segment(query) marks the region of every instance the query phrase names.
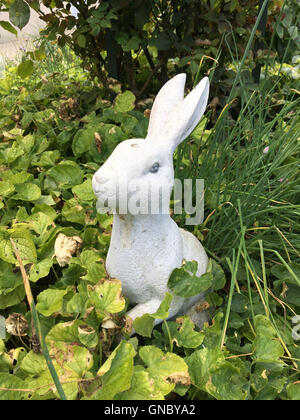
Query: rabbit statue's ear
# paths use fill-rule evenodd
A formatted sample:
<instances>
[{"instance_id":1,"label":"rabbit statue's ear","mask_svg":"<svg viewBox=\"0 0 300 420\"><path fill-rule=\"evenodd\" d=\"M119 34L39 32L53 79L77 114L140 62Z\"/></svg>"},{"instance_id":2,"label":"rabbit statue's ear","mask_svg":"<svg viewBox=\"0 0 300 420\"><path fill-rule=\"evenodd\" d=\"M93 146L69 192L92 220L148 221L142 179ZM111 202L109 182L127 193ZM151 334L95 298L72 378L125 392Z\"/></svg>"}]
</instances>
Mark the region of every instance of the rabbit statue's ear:
<instances>
[{"instance_id":1,"label":"rabbit statue's ear","mask_svg":"<svg viewBox=\"0 0 300 420\"><path fill-rule=\"evenodd\" d=\"M200 120L206 108L209 94L209 80L206 76L200 82L187 96L172 109L170 111L166 122L159 134L154 137L151 136L151 140L155 142L164 143L168 145L172 151L192 132Z\"/></svg>"},{"instance_id":2,"label":"rabbit statue's ear","mask_svg":"<svg viewBox=\"0 0 300 420\"><path fill-rule=\"evenodd\" d=\"M184 96L184 90L186 75L183 73L177 75L168 81L160 90L156 97L152 107L148 129L147 139L152 139L158 137L165 126L169 117L171 110L183 100Z\"/></svg>"}]
</instances>

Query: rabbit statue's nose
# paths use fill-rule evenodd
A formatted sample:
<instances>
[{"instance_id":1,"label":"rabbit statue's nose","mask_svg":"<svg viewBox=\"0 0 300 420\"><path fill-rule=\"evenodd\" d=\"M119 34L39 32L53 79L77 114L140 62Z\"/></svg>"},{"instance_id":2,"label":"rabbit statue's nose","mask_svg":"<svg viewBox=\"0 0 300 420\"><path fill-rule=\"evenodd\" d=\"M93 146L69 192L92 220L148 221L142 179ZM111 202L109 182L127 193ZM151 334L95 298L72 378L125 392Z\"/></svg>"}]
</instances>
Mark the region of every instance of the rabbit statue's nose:
<instances>
[{"instance_id":1,"label":"rabbit statue's nose","mask_svg":"<svg viewBox=\"0 0 300 420\"><path fill-rule=\"evenodd\" d=\"M102 176L101 175L96 173L95 176L95 182L96 180L97 184L102 185L108 182L108 178L106 178Z\"/></svg>"},{"instance_id":2,"label":"rabbit statue's nose","mask_svg":"<svg viewBox=\"0 0 300 420\"><path fill-rule=\"evenodd\" d=\"M97 172L96 172L93 177L92 180L92 186L95 193L100 192L103 188L103 186L107 183L109 179L102 176Z\"/></svg>"},{"instance_id":3,"label":"rabbit statue's nose","mask_svg":"<svg viewBox=\"0 0 300 420\"><path fill-rule=\"evenodd\" d=\"M102 167L98 169L95 173L93 177L93 182L98 183L96 184L102 185L106 183L109 180L107 176L105 176L107 171L104 170L103 165Z\"/></svg>"}]
</instances>

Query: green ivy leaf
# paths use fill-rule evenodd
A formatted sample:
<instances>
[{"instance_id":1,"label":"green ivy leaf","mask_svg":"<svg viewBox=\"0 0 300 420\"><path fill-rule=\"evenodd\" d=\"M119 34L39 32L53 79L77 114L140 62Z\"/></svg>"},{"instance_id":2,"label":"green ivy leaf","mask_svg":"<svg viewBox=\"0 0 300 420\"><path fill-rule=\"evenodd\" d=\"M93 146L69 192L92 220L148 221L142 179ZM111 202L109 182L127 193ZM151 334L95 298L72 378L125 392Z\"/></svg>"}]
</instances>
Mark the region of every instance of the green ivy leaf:
<instances>
[{"instance_id":1,"label":"green ivy leaf","mask_svg":"<svg viewBox=\"0 0 300 420\"><path fill-rule=\"evenodd\" d=\"M68 301L67 306L67 312L80 314L83 315L86 311L89 300L87 293L81 292L82 293L77 293Z\"/></svg>"},{"instance_id":2,"label":"green ivy leaf","mask_svg":"<svg viewBox=\"0 0 300 420\"><path fill-rule=\"evenodd\" d=\"M101 387L96 391L92 397L93 400L111 400L119 393L130 389L133 372L133 360L135 355L135 351L132 344L122 341L102 366L96 375L101 376Z\"/></svg>"},{"instance_id":3,"label":"green ivy leaf","mask_svg":"<svg viewBox=\"0 0 300 420\"><path fill-rule=\"evenodd\" d=\"M78 379L86 377L93 364L93 359L88 349L77 345L59 342L53 343L52 352L53 365L62 383L68 377L67 383L62 384L67 399L72 400L77 398L79 387ZM58 392L52 386L53 381L43 355L37 354L32 351L23 359L21 366L22 371L28 375L26 379L26 387L36 389L33 399L39 399L39 397L54 399Z\"/></svg>"},{"instance_id":4,"label":"green ivy leaf","mask_svg":"<svg viewBox=\"0 0 300 420\"><path fill-rule=\"evenodd\" d=\"M116 112L124 112L122 113L128 112L134 109L136 97L133 93L129 91L125 91L125 92L118 95L117 96L115 100L114 108Z\"/></svg>"},{"instance_id":5,"label":"green ivy leaf","mask_svg":"<svg viewBox=\"0 0 300 420\"><path fill-rule=\"evenodd\" d=\"M77 196L79 200L86 201L91 201L95 199L95 195L93 191L91 178L89 178L81 184L74 187L72 189L73 194Z\"/></svg>"},{"instance_id":6,"label":"green ivy leaf","mask_svg":"<svg viewBox=\"0 0 300 420\"><path fill-rule=\"evenodd\" d=\"M169 393L174 389L176 384L182 384L186 385L190 384L190 379L187 365L183 359L174 353L163 353L163 351L154 346L145 346L140 348L139 353L140 358L143 360L147 367L146 370L153 381L155 389L165 395Z\"/></svg>"},{"instance_id":7,"label":"green ivy leaf","mask_svg":"<svg viewBox=\"0 0 300 420\"><path fill-rule=\"evenodd\" d=\"M241 313L247 312L248 308L249 301L248 297L243 294L239 293L235 293L232 298L231 310L234 312Z\"/></svg>"},{"instance_id":8,"label":"green ivy leaf","mask_svg":"<svg viewBox=\"0 0 300 420\"><path fill-rule=\"evenodd\" d=\"M20 171L16 173L10 172L12 171L7 171L1 176L6 177L4 178L8 180L14 185L27 183L31 182L33 179L33 175L30 173L22 171Z\"/></svg>"},{"instance_id":9,"label":"green ivy leaf","mask_svg":"<svg viewBox=\"0 0 300 420\"><path fill-rule=\"evenodd\" d=\"M9 19L12 24L17 27L21 30L24 26L26 26L29 21L30 17L30 9L28 5L25 1L21 0L14 0L14 2L10 5L9 12Z\"/></svg>"},{"instance_id":10,"label":"green ivy leaf","mask_svg":"<svg viewBox=\"0 0 300 420\"><path fill-rule=\"evenodd\" d=\"M83 208L75 198L66 201L64 205L61 213L64 218L68 221L73 223L77 223L83 225L87 224L86 223L86 215Z\"/></svg>"},{"instance_id":11,"label":"green ivy leaf","mask_svg":"<svg viewBox=\"0 0 300 420\"><path fill-rule=\"evenodd\" d=\"M15 162L18 157L23 156L24 156L24 152L21 146L16 143L18 142L13 142L12 146L8 149L6 151L6 162L9 163Z\"/></svg>"},{"instance_id":12,"label":"green ivy leaf","mask_svg":"<svg viewBox=\"0 0 300 420\"><path fill-rule=\"evenodd\" d=\"M99 311L103 318L108 314L118 313L124 309L125 305L125 300L122 295L121 284L119 280L115 279L111 279L100 283L95 286L88 286L88 293L91 303L93 304L97 311Z\"/></svg>"},{"instance_id":13,"label":"green ivy leaf","mask_svg":"<svg viewBox=\"0 0 300 420\"><path fill-rule=\"evenodd\" d=\"M76 164L65 163L63 162L49 169L48 173L62 189L67 189L82 183L83 179L83 173L79 166Z\"/></svg>"},{"instance_id":14,"label":"green ivy leaf","mask_svg":"<svg viewBox=\"0 0 300 420\"><path fill-rule=\"evenodd\" d=\"M53 264L53 259L51 258L47 258L32 265L30 269L29 276L30 281L35 282L36 282L40 279L45 277L48 276L50 270Z\"/></svg>"},{"instance_id":15,"label":"green ivy leaf","mask_svg":"<svg viewBox=\"0 0 300 420\"><path fill-rule=\"evenodd\" d=\"M253 357L256 362L280 362L280 357L284 355L284 350L279 340L278 340L276 331L271 322L266 316L262 315L255 315L255 322L256 336L254 340L252 345L252 349L254 353Z\"/></svg>"},{"instance_id":16,"label":"green ivy leaf","mask_svg":"<svg viewBox=\"0 0 300 420\"><path fill-rule=\"evenodd\" d=\"M15 191L15 188L12 182L8 180L2 180L4 181L0 181L0 196L6 197L8 196Z\"/></svg>"},{"instance_id":17,"label":"green ivy leaf","mask_svg":"<svg viewBox=\"0 0 300 420\"><path fill-rule=\"evenodd\" d=\"M26 183L22 184L19 184L15 185L15 189L17 193L13 198L16 199L26 201L34 201L38 200L41 196L41 190L36 184L30 183Z\"/></svg>"},{"instance_id":18,"label":"green ivy leaf","mask_svg":"<svg viewBox=\"0 0 300 420\"><path fill-rule=\"evenodd\" d=\"M21 370L27 374L34 376L38 375L47 370L47 365L46 360L43 355L39 353L35 353L34 351L30 351L23 359L21 363Z\"/></svg>"},{"instance_id":19,"label":"green ivy leaf","mask_svg":"<svg viewBox=\"0 0 300 420\"><path fill-rule=\"evenodd\" d=\"M90 353L88 349L78 345L71 345L66 347L61 343L58 349L59 350L57 360L57 362L63 366L63 369L67 371L71 371L73 378L83 378L93 365L93 358Z\"/></svg>"},{"instance_id":20,"label":"green ivy leaf","mask_svg":"<svg viewBox=\"0 0 300 420\"><path fill-rule=\"evenodd\" d=\"M16 287L12 292L5 294L0 294L0 309L4 309L18 304L18 303L22 302L25 296L25 292L23 284L21 285Z\"/></svg>"},{"instance_id":21,"label":"green ivy leaf","mask_svg":"<svg viewBox=\"0 0 300 420\"><path fill-rule=\"evenodd\" d=\"M39 246L40 245L44 243L48 240L48 238L54 229L54 227L53 227L49 229L49 228L52 224L53 220L53 218L42 212L34 212L32 215L27 218L26 222L32 231L33 230L38 236L36 242Z\"/></svg>"},{"instance_id":22,"label":"green ivy leaf","mask_svg":"<svg viewBox=\"0 0 300 420\"><path fill-rule=\"evenodd\" d=\"M94 134L97 130L93 127L88 127L84 129L79 129L74 136L72 144L72 150L75 156L80 156L85 153L88 152L91 145L94 141Z\"/></svg>"},{"instance_id":23,"label":"green ivy leaf","mask_svg":"<svg viewBox=\"0 0 300 420\"><path fill-rule=\"evenodd\" d=\"M24 283L23 282L22 277L20 272L14 273L13 269L13 265L10 264L4 261L0 261L0 294L6 295L6 294L11 292L17 287Z\"/></svg>"},{"instance_id":24,"label":"green ivy leaf","mask_svg":"<svg viewBox=\"0 0 300 420\"><path fill-rule=\"evenodd\" d=\"M212 286L214 290L218 290L223 288L225 285L226 281L224 272L222 268L216 261L211 258L210 258L208 262L207 273L212 273L212 278L213 276L212 282Z\"/></svg>"},{"instance_id":25,"label":"green ivy leaf","mask_svg":"<svg viewBox=\"0 0 300 420\"><path fill-rule=\"evenodd\" d=\"M244 400L248 393L242 388L246 381L241 374L240 370L232 364L225 360L221 350L217 347L211 349L205 348L200 350L196 350L190 357L184 358L188 366L192 382L197 388L208 393L218 400Z\"/></svg>"},{"instance_id":26,"label":"green ivy leaf","mask_svg":"<svg viewBox=\"0 0 300 420\"><path fill-rule=\"evenodd\" d=\"M98 335L94 328L93 328L88 325L80 325L78 328L78 334L80 342L85 346L89 348L93 348L97 346L98 344Z\"/></svg>"},{"instance_id":27,"label":"green ivy leaf","mask_svg":"<svg viewBox=\"0 0 300 420\"><path fill-rule=\"evenodd\" d=\"M8 31L17 36L18 35L17 31L9 22L5 21L0 21L0 26L4 29Z\"/></svg>"},{"instance_id":28,"label":"green ivy leaf","mask_svg":"<svg viewBox=\"0 0 300 420\"><path fill-rule=\"evenodd\" d=\"M59 158L61 153L57 150L52 150L50 151L46 151L41 154L43 155L38 155L34 157L33 158L31 162L32 165L35 166L46 167L50 167L55 166L56 162Z\"/></svg>"},{"instance_id":29,"label":"green ivy leaf","mask_svg":"<svg viewBox=\"0 0 300 420\"><path fill-rule=\"evenodd\" d=\"M127 52L132 50L136 50L139 49L141 43L141 39L139 37L135 36L125 40L127 41L121 43L123 51Z\"/></svg>"},{"instance_id":30,"label":"green ivy leaf","mask_svg":"<svg viewBox=\"0 0 300 420\"><path fill-rule=\"evenodd\" d=\"M86 37L83 35L81 34L77 36L76 41L76 43L80 46L78 47L85 48L86 44Z\"/></svg>"},{"instance_id":31,"label":"green ivy leaf","mask_svg":"<svg viewBox=\"0 0 300 420\"><path fill-rule=\"evenodd\" d=\"M51 315L56 312L58 312L62 310L63 302L63 298L66 294L68 290L51 289L47 289L43 291L37 296L37 301L36 308L41 314L47 317Z\"/></svg>"},{"instance_id":32,"label":"green ivy leaf","mask_svg":"<svg viewBox=\"0 0 300 420\"><path fill-rule=\"evenodd\" d=\"M20 63L17 69L17 73L20 77L24 79L32 75L34 66L32 61L30 60L25 60Z\"/></svg>"},{"instance_id":33,"label":"green ivy leaf","mask_svg":"<svg viewBox=\"0 0 300 420\"><path fill-rule=\"evenodd\" d=\"M293 383L289 383L287 387L287 393L290 400L300 400L300 385L299 383L295 384Z\"/></svg>"},{"instance_id":34,"label":"green ivy leaf","mask_svg":"<svg viewBox=\"0 0 300 420\"><path fill-rule=\"evenodd\" d=\"M13 401L27 399L28 397L29 392L15 391L14 389L23 389L25 388L24 383L24 381L13 374L4 373L0 373L0 400L11 400ZM1 390L1 388L6 388L9 390ZM10 392L9 389L12 389Z\"/></svg>"},{"instance_id":35,"label":"green ivy leaf","mask_svg":"<svg viewBox=\"0 0 300 420\"><path fill-rule=\"evenodd\" d=\"M135 366L132 378L130 389L121 393L116 395L115 399L118 400L163 400L164 397L160 390L155 388L154 383L150 376L148 372L144 370L141 366Z\"/></svg>"},{"instance_id":36,"label":"green ivy leaf","mask_svg":"<svg viewBox=\"0 0 300 420\"><path fill-rule=\"evenodd\" d=\"M155 313L151 314L145 314L140 317L136 318L133 323L133 326L136 332L141 335L147 337L151 337L152 331L154 327L154 323L155 319L164 319L168 318L169 314L169 309L173 296L167 292L163 300L158 309Z\"/></svg>"},{"instance_id":37,"label":"green ivy leaf","mask_svg":"<svg viewBox=\"0 0 300 420\"><path fill-rule=\"evenodd\" d=\"M204 335L204 339L203 346L212 349L218 346L220 342L222 333L222 327L221 322L224 316L222 312L217 312L212 321L212 325L209 325L205 324L203 329Z\"/></svg>"},{"instance_id":38,"label":"green ivy leaf","mask_svg":"<svg viewBox=\"0 0 300 420\"><path fill-rule=\"evenodd\" d=\"M79 341L78 332L79 321L70 321L72 322L59 323L54 326L49 332L46 337L46 342L50 343L50 345L52 341L54 343L61 342L70 343Z\"/></svg>"},{"instance_id":39,"label":"green ivy leaf","mask_svg":"<svg viewBox=\"0 0 300 420\"><path fill-rule=\"evenodd\" d=\"M300 287L293 284L290 284L286 293L286 301L295 305L296 306L300 307Z\"/></svg>"},{"instance_id":40,"label":"green ivy leaf","mask_svg":"<svg viewBox=\"0 0 300 420\"><path fill-rule=\"evenodd\" d=\"M99 279L102 279L106 277L106 272L103 264L95 264L88 267L86 275L81 277L81 278L89 283L95 284L99 282Z\"/></svg>"},{"instance_id":41,"label":"green ivy leaf","mask_svg":"<svg viewBox=\"0 0 300 420\"><path fill-rule=\"evenodd\" d=\"M202 332L198 332L194 330L194 324L190 318L191 317L187 316L181 317L176 319L176 323L180 325L177 329L172 339L179 347L192 348L196 348L202 344L204 339L205 334Z\"/></svg>"},{"instance_id":42,"label":"green ivy leaf","mask_svg":"<svg viewBox=\"0 0 300 420\"><path fill-rule=\"evenodd\" d=\"M206 273L199 277L196 275L198 266L198 263L195 261L186 261L181 268L176 268L172 273L169 279L168 283L168 287L177 295L185 298L195 296L208 289L212 286L213 280L213 273Z\"/></svg>"},{"instance_id":43,"label":"green ivy leaf","mask_svg":"<svg viewBox=\"0 0 300 420\"><path fill-rule=\"evenodd\" d=\"M37 258L35 245L33 239L31 235L27 229L19 228L15 228L11 229L5 230L0 231L0 258L8 262L15 264L16 262L13 249L10 240L10 238L14 240L18 250L21 258L24 264L37 262L36 261Z\"/></svg>"},{"instance_id":44,"label":"green ivy leaf","mask_svg":"<svg viewBox=\"0 0 300 420\"><path fill-rule=\"evenodd\" d=\"M76 258L72 257L71 264L77 264L85 268L87 272L86 275L81 277L81 278L89 283L96 284L102 279L106 277L106 272L103 261L100 256L98 251L92 250L83 250L80 255L81 256Z\"/></svg>"},{"instance_id":45,"label":"green ivy leaf","mask_svg":"<svg viewBox=\"0 0 300 420\"><path fill-rule=\"evenodd\" d=\"M298 285L298 283L294 276L291 273L284 265L273 265L271 269L271 273L279 279L287 283L292 283L290 284ZM300 264L298 263L289 263L288 266L293 273L294 273L296 277L300 278Z\"/></svg>"}]
</instances>

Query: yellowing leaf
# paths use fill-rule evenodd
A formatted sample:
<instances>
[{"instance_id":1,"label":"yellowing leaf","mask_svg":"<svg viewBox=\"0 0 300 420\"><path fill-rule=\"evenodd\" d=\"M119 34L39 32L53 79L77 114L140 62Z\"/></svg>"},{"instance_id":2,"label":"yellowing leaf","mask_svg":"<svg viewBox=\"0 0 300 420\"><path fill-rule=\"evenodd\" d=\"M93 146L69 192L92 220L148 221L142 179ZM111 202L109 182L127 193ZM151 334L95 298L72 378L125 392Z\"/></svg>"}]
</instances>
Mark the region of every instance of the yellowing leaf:
<instances>
[{"instance_id":1,"label":"yellowing leaf","mask_svg":"<svg viewBox=\"0 0 300 420\"><path fill-rule=\"evenodd\" d=\"M173 339L177 345L187 348L195 348L201 345L204 339L204 332L198 332L194 330L194 324L188 315L180 318L177 318L176 323L180 325L174 335Z\"/></svg>"},{"instance_id":2,"label":"yellowing leaf","mask_svg":"<svg viewBox=\"0 0 300 420\"><path fill-rule=\"evenodd\" d=\"M116 98L114 107L116 112L128 112L134 109L135 99L136 99L133 93L129 91L125 91L124 93L119 94Z\"/></svg>"},{"instance_id":3,"label":"yellowing leaf","mask_svg":"<svg viewBox=\"0 0 300 420\"><path fill-rule=\"evenodd\" d=\"M134 366L134 372L132 378L130 389L119 394L115 396L117 400L163 400L164 396L159 389L156 389L154 383L153 379L150 377L149 373L140 366Z\"/></svg>"},{"instance_id":4,"label":"yellowing leaf","mask_svg":"<svg viewBox=\"0 0 300 420\"><path fill-rule=\"evenodd\" d=\"M125 300L122 295L121 284L120 280L115 279L110 280L106 280L103 282L99 283L95 286L88 286L88 292L91 302L95 307L99 311L104 315L108 313L117 313L123 310L125 305Z\"/></svg>"},{"instance_id":5,"label":"yellowing leaf","mask_svg":"<svg viewBox=\"0 0 300 420\"><path fill-rule=\"evenodd\" d=\"M6 373L0 373L0 400L9 400L14 401L18 400L27 399L27 394L28 396L29 392L16 391L15 389L21 389L25 388L25 384L23 380L12 374Z\"/></svg>"},{"instance_id":6,"label":"yellowing leaf","mask_svg":"<svg viewBox=\"0 0 300 420\"><path fill-rule=\"evenodd\" d=\"M245 385L246 380L243 376L238 368L229 362L225 360L222 352L218 347L212 348L214 349L205 348L195 351L188 357L185 360L188 366L192 382L197 388L208 393L218 400L244 400L247 395L247 391L243 389L243 385Z\"/></svg>"},{"instance_id":7,"label":"yellowing leaf","mask_svg":"<svg viewBox=\"0 0 300 420\"><path fill-rule=\"evenodd\" d=\"M100 400L106 400L113 399L116 394L127 390L130 388L133 371L133 360L135 355L135 351L132 344L122 341L119 345L113 352L98 372L97 376L101 376L101 388L94 393L91 399Z\"/></svg>"},{"instance_id":8,"label":"yellowing leaf","mask_svg":"<svg viewBox=\"0 0 300 420\"><path fill-rule=\"evenodd\" d=\"M14 240L15 243L21 258L24 264L37 262L36 261L37 258L35 245L32 237L28 230L19 227L11 229L5 230L0 231L0 258L6 261L14 264L16 261L10 240L10 238Z\"/></svg>"},{"instance_id":9,"label":"yellowing leaf","mask_svg":"<svg viewBox=\"0 0 300 420\"><path fill-rule=\"evenodd\" d=\"M159 348L152 346L145 346L140 349L139 354L141 358L145 363L147 367L146 371L147 371L154 382L156 389L160 391L164 395L166 395L174 389L176 384L182 384L186 385L190 383L190 379L187 365L183 359L174 353L168 353L164 354Z\"/></svg>"}]
</instances>

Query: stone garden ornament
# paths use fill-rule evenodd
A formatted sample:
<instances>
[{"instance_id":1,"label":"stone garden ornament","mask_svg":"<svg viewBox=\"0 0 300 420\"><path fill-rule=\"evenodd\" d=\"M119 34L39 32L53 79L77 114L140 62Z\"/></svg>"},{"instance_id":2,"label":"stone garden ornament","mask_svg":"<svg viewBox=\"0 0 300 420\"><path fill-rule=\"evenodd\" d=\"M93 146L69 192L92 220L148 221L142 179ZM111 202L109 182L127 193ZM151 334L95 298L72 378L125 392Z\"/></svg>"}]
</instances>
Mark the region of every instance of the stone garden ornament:
<instances>
[{"instance_id":1,"label":"stone garden ornament","mask_svg":"<svg viewBox=\"0 0 300 420\"><path fill-rule=\"evenodd\" d=\"M133 320L143 314L156 312L168 290L167 283L173 270L182 266L183 260L190 261L194 260L198 262L198 277L206 272L208 260L205 250L197 238L189 232L178 227L169 214L169 203L174 181L173 154L176 148L193 130L200 120L206 108L209 94L209 81L206 76L184 99L185 74L179 74L167 82L160 90L153 104L146 139L131 139L121 142L106 161L94 175L92 182L97 201L98 211L108 206L114 215L111 241L106 262L107 273L112 277L121 280L123 293L135 306L127 313ZM204 293L187 299L174 295L169 311L169 317L185 313L194 305L204 299ZM199 326L208 319L205 312L200 314L198 320L192 317Z\"/></svg>"}]
</instances>

